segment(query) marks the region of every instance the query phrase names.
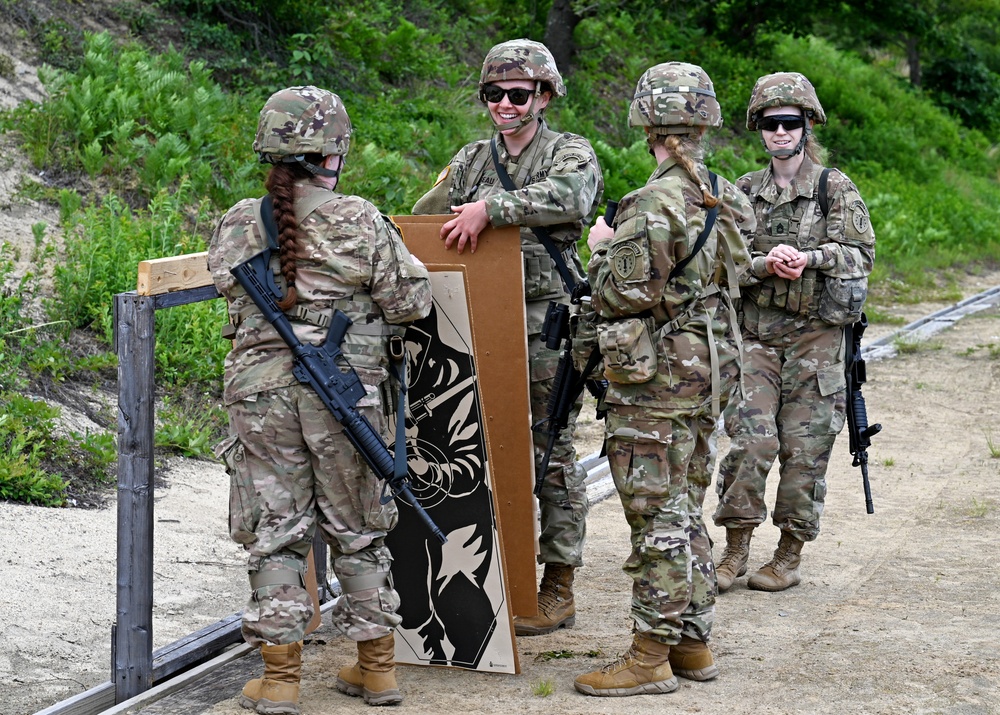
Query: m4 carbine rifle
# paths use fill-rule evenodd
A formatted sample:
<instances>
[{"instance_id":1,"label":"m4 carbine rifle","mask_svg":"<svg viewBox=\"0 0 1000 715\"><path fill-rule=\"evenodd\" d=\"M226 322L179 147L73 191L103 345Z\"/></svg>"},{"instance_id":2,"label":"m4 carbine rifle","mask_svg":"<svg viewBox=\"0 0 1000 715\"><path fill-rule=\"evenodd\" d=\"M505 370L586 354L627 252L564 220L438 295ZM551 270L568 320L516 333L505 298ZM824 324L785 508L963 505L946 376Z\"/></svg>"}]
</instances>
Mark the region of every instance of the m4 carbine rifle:
<instances>
[{"instance_id":1,"label":"m4 carbine rifle","mask_svg":"<svg viewBox=\"0 0 1000 715\"><path fill-rule=\"evenodd\" d=\"M532 425L533 430L539 432L544 430L548 438L546 448L540 467L535 476L534 495L539 495L555 443L559 435L568 425L569 415L577 399L585 387L600 403L608 386L607 380L590 377L601 357L599 350L595 347L582 374L574 367L569 309L565 304L551 302L546 313L541 338L549 350L559 350L561 343L565 345L558 364L552 392L549 400L547 417ZM567 286L571 292L571 303L577 306L590 300L591 288L587 280ZM605 215L605 222L611 226L619 203L609 199ZM597 417L599 421L604 419L605 414L598 405Z\"/></svg>"},{"instance_id":2,"label":"m4 carbine rifle","mask_svg":"<svg viewBox=\"0 0 1000 715\"><path fill-rule=\"evenodd\" d=\"M335 310L325 341L320 345L304 344L298 339L288 318L276 303L281 294L270 268L271 248L267 249L231 269L233 275L292 351L294 362L293 373L299 381L310 385L343 428L345 435L378 477L385 482L380 502L384 504L397 496L412 507L421 520L440 542L444 543L448 540L417 500L410 487L405 455L405 441L397 439L396 449L400 458L395 459L379 433L356 408L356 404L366 393L358 375L342 352L340 345L352 320L340 310Z\"/></svg>"},{"instance_id":3,"label":"m4 carbine rifle","mask_svg":"<svg viewBox=\"0 0 1000 715\"><path fill-rule=\"evenodd\" d=\"M847 353L845 361L845 375L847 383L847 418L849 437L849 449L854 458L852 466L861 466L867 514L874 514L868 471L868 459L867 448L871 446L871 437L882 430L881 424L869 425L865 401L860 387L866 382L866 364L861 355L861 339L868 325L867 317L863 312L858 322L845 327L845 337Z\"/></svg>"}]
</instances>

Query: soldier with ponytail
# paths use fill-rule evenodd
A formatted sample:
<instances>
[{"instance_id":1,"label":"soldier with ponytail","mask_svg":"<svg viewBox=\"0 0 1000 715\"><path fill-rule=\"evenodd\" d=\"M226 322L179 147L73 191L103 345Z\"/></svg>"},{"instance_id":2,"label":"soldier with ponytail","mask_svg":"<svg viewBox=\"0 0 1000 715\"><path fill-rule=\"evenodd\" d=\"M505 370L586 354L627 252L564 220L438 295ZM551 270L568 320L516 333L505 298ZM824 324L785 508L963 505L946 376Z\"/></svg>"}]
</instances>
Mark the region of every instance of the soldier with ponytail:
<instances>
[{"instance_id":1,"label":"soldier with ponytail","mask_svg":"<svg viewBox=\"0 0 1000 715\"><path fill-rule=\"evenodd\" d=\"M739 276L750 262L745 243L755 224L750 205L733 184L709 172L704 163L702 143L706 131L723 124L712 81L700 66L670 61L648 69L639 80L630 106L629 125L644 128L649 150L659 164L645 185L622 198L611 227L600 218L589 232L591 258L588 269L593 305L600 319L597 331L609 386L605 401L608 411L606 434L609 464L631 531L631 549L622 569L632 578L631 609L633 636L631 647L614 662L575 679L576 690L589 695L612 696L670 693L678 688L677 676L701 682L720 674L708 644L713 624L716 588L710 541L701 510L713 469L715 425L722 409L738 394L740 355L735 310Z\"/></svg>"},{"instance_id":2,"label":"soldier with ponytail","mask_svg":"<svg viewBox=\"0 0 1000 715\"><path fill-rule=\"evenodd\" d=\"M398 325L427 316L431 308L429 275L423 265L408 252L395 225L366 199L336 192L353 129L340 97L314 86L296 86L273 93L261 110L253 150L269 166L265 198L240 200L219 222L209 246L208 263L217 289L227 299L229 320L223 334L234 342L225 364L224 400L230 417L230 436L216 449L230 473L230 534L247 551L250 595L241 619L244 639L261 650L265 673L245 685L240 702L260 714L298 714L302 643L315 606L305 586L306 560L317 529L329 547L333 569L343 589L332 610L332 625L357 644L358 658L335 677L336 689L375 705L395 704L403 700L395 680L393 631L398 624L399 597L389 576L392 558L384 538L397 522L396 502L380 503L381 484L357 453L337 421L312 388L294 377L292 351L229 271L263 250L274 240L271 267L283 295L279 303L302 344L324 341L334 310L342 310L353 322L340 346L366 389L356 409L383 434L387 425L383 386L388 378L388 339Z\"/></svg>"}]
</instances>

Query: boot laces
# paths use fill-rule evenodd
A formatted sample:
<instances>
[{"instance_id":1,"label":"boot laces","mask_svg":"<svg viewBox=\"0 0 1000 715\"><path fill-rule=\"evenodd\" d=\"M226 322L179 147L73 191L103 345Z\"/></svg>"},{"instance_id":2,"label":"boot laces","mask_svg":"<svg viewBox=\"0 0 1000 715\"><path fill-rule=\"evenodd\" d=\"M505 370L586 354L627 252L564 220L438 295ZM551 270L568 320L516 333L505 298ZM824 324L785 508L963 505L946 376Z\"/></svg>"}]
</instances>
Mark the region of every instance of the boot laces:
<instances>
[{"instance_id":1,"label":"boot laces","mask_svg":"<svg viewBox=\"0 0 1000 715\"><path fill-rule=\"evenodd\" d=\"M606 665L601 669L603 673L607 674L620 669L625 669L641 661L631 646L624 654L620 655L617 659Z\"/></svg>"},{"instance_id":2,"label":"boot laces","mask_svg":"<svg viewBox=\"0 0 1000 715\"><path fill-rule=\"evenodd\" d=\"M542 590L538 597L538 605L539 611L543 612L545 615L549 615L557 609L562 600L556 592L554 585L552 590Z\"/></svg>"},{"instance_id":3,"label":"boot laces","mask_svg":"<svg viewBox=\"0 0 1000 715\"><path fill-rule=\"evenodd\" d=\"M776 551L772 559L771 564L774 569L783 569L791 561L793 554L788 544L781 543Z\"/></svg>"}]
</instances>

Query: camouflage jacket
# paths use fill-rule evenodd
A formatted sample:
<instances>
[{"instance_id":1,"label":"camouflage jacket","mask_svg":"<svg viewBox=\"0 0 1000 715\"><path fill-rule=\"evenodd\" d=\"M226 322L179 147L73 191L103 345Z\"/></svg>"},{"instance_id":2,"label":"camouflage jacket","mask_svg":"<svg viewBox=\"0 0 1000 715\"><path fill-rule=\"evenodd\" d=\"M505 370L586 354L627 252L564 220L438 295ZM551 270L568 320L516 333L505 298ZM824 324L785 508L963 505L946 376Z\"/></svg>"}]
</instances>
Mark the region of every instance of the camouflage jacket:
<instances>
[{"instance_id":1,"label":"camouflage jacket","mask_svg":"<svg viewBox=\"0 0 1000 715\"><path fill-rule=\"evenodd\" d=\"M427 316L431 307L430 281L426 269L412 258L393 223L361 197L340 195L306 181L296 185L296 204L300 206L317 191L326 192L331 198L307 215L298 217L304 234L297 272L298 305L321 315L331 315L335 307L342 310L355 321L345 337L342 348L366 385L378 385L387 378L386 335L385 323L398 324ZM256 224L253 199L245 199L230 209L215 229L208 252L208 266L218 291L227 298L230 320L237 328L232 348L225 361L225 401L227 405L262 391L298 383L292 372L292 353L272 325L265 319L230 272L230 268L260 252L266 245L266 237ZM297 337L303 342L319 343L326 337L326 327L293 317L292 322ZM371 389L360 405L377 404L377 395ZM277 267L277 258L272 258L272 267Z\"/></svg>"},{"instance_id":2,"label":"camouflage jacket","mask_svg":"<svg viewBox=\"0 0 1000 715\"><path fill-rule=\"evenodd\" d=\"M476 141L462 148L441 173L435 186L413 206L413 214L448 214L451 207L484 199L492 227L520 225L526 300L549 300L567 296L563 284L553 261L529 227L545 226L577 281L583 279L583 273L576 247L584 228L593 220L603 195L603 176L595 153L587 140L575 134L553 132L542 120L535 136L519 157L514 158L507 152L501 135L497 135L498 158L519 190L507 192L502 186L493 164L489 140Z\"/></svg>"},{"instance_id":3,"label":"camouflage jacket","mask_svg":"<svg viewBox=\"0 0 1000 715\"><path fill-rule=\"evenodd\" d=\"M602 320L611 321L638 316L646 318L651 324L657 356L657 372L651 381L640 384L611 383L606 399L608 403L666 408L694 408L707 404L712 378L710 339L716 343L720 370L729 382L738 374L739 349L731 326L734 318L730 294L738 294L738 281L750 262L746 246L755 224L749 203L734 185L719 176L718 181L719 209L716 224L703 247L673 280L667 280L674 266L689 255L708 217L700 189L681 166L669 159L659 165L644 187L623 197L614 220L615 236L596 245L588 269L593 305ZM705 184L709 182L707 168L699 166Z\"/></svg>"},{"instance_id":4,"label":"camouflage jacket","mask_svg":"<svg viewBox=\"0 0 1000 715\"><path fill-rule=\"evenodd\" d=\"M808 328L812 324L822 328L817 309L824 282L828 277L839 279L865 279L871 272L874 259L875 237L867 208L853 182L839 170L830 171L827 184L828 212L824 217L818 198L818 184L823 168L805 157L793 181L784 190L775 185L770 167L741 176L736 185L752 202L757 224L750 248L752 260L751 269L745 274L742 304L743 327L752 334L765 339ZM767 273L764 259L771 249L780 244L791 245L806 253L808 262L801 278L791 281Z\"/></svg>"}]
</instances>

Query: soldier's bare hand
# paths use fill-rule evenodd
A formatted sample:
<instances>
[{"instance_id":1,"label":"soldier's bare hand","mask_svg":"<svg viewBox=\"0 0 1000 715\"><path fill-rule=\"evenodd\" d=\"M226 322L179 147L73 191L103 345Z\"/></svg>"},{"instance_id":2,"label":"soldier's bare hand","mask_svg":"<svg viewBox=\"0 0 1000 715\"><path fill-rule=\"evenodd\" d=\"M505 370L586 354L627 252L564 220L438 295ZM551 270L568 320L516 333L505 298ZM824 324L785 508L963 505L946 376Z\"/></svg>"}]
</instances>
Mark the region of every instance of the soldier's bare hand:
<instances>
[{"instance_id":1,"label":"soldier's bare hand","mask_svg":"<svg viewBox=\"0 0 1000 715\"><path fill-rule=\"evenodd\" d=\"M594 224L590 229L587 242L592 252L598 242L605 240L614 236L614 230L606 224L603 215L596 220Z\"/></svg>"},{"instance_id":2,"label":"soldier's bare hand","mask_svg":"<svg viewBox=\"0 0 1000 715\"><path fill-rule=\"evenodd\" d=\"M806 265L807 260L805 255L792 246L782 244L773 248L765 258L765 264L768 272L789 280L795 280L800 276Z\"/></svg>"},{"instance_id":3,"label":"soldier's bare hand","mask_svg":"<svg viewBox=\"0 0 1000 715\"><path fill-rule=\"evenodd\" d=\"M458 215L443 225L440 234L445 243L446 249L450 250L453 244L457 243L457 250L460 255L468 244L473 254L476 250L479 234L490 224L485 201L475 202L451 207L452 211Z\"/></svg>"}]
</instances>

